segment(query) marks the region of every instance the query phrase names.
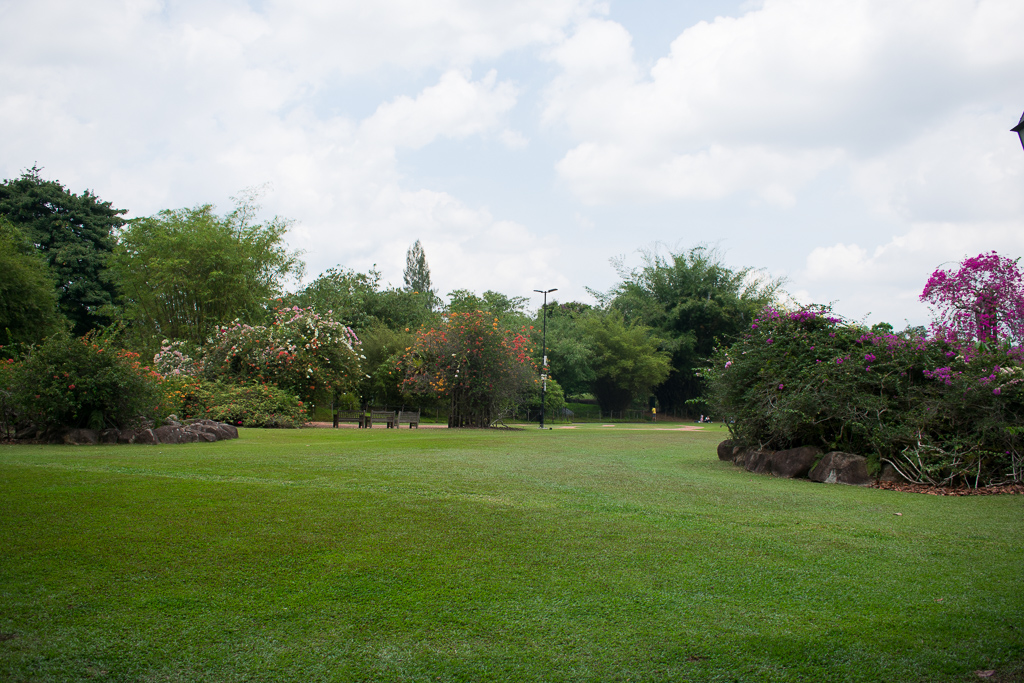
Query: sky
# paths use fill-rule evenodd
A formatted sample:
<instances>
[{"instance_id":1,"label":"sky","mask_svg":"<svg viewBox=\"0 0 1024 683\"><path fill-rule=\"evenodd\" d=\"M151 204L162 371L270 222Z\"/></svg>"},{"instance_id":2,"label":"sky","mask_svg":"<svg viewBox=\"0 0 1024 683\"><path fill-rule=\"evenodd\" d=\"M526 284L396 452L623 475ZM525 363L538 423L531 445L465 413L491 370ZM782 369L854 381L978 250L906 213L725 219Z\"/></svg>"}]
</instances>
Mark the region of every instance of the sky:
<instances>
[{"instance_id":1,"label":"sky","mask_svg":"<svg viewBox=\"0 0 1024 683\"><path fill-rule=\"evenodd\" d=\"M75 193L88 189L137 218L170 208L213 204L226 213L242 190L261 187L263 215L292 219L287 245L304 252L307 281L329 267L380 270L383 281L400 287L407 248L421 239L438 292L494 290L541 304L533 290L557 288L556 299L592 302L588 290L607 291L621 279L613 262L635 269L646 253L678 252L702 244L717 248L726 264L782 279L795 304L828 303L851 321L927 324L930 314L917 298L932 271L989 250L1014 258L1024 255L1024 148L1011 131L1024 110L1024 6L1020 0L529 0L499 3L482 0L89 0L0 0L0 178L14 178L35 164Z\"/></svg>"}]
</instances>

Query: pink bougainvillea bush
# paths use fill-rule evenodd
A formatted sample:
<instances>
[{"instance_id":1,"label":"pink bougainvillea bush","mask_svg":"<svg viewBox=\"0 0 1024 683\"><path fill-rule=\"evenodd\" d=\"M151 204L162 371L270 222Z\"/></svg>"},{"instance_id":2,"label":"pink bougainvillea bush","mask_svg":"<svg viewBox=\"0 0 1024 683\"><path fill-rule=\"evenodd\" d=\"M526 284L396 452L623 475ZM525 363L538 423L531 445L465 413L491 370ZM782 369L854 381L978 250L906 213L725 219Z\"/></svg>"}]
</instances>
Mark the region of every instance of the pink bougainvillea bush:
<instances>
[{"instance_id":1,"label":"pink bougainvillea bush","mask_svg":"<svg viewBox=\"0 0 1024 683\"><path fill-rule=\"evenodd\" d=\"M1010 259L999 255L994 251L963 260L955 271L938 269L932 274L920 296L920 300L932 304L936 317L933 327L933 333L954 343L967 344L974 342L985 344L1004 342L1014 345L1024 344L1024 276L1018 264L1019 259Z\"/></svg>"},{"instance_id":2,"label":"pink bougainvillea bush","mask_svg":"<svg viewBox=\"0 0 1024 683\"><path fill-rule=\"evenodd\" d=\"M734 440L745 446L777 450L805 445L866 455L876 472L888 462L908 478L919 483L980 485L1024 481L1024 373L1021 348L1007 343L976 346L957 343L946 335L926 336L911 329L897 334L886 324L869 329L843 320L825 307L812 307L790 312L766 308L739 342L718 349L704 373L710 388L710 401L718 417L726 422Z\"/></svg>"}]
</instances>

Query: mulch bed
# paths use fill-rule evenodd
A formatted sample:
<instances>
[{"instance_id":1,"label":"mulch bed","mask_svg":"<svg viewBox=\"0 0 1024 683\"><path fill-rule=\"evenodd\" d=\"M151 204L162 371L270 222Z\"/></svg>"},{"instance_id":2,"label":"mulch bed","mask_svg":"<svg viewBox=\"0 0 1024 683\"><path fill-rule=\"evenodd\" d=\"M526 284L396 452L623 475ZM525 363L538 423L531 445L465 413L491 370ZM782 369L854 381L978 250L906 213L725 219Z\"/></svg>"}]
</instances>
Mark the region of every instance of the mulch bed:
<instances>
[{"instance_id":1,"label":"mulch bed","mask_svg":"<svg viewBox=\"0 0 1024 683\"><path fill-rule=\"evenodd\" d=\"M949 487L938 487L920 484L895 482L878 482L871 487L881 489L930 495L949 496L994 495L1015 494L1024 495L1024 484L1007 484L987 487L973 488L959 487L955 488Z\"/></svg>"}]
</instances>

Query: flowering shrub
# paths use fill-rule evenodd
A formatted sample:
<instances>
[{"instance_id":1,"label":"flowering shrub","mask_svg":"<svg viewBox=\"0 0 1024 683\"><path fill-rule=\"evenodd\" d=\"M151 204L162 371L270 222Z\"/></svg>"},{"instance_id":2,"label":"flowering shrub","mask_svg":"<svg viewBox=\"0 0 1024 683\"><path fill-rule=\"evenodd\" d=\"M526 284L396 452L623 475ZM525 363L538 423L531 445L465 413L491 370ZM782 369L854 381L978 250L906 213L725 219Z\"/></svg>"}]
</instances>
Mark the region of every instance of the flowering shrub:
<instances>
[{"instance_id":1,"label":"flowering shrub","mask_svg":"<svg viewBox=\"0 0 1024 683\"><path fill-rule=\"evenodd\" d=\"M238 322L218 329L216 335L205 348L204 374L209 378L270 384L294 394L307 403L352 391L356 388L361 377L362 357L359 340L353 330L326 316L319 315L311 309L293 307L276 310L270 326L253 326Z\"/></svg>"},{"instance_id":2,"label":"flowering shrub","mask_svg":"<svg viewBox=\"0 0 1024 683\"><path fill-rule=\"evenodd\" d=\"M170 377L182 375L198 375L203 372L202 349L196 349L190 343L180 340L171 342L165 338L161 344L160 350L154 357L154 369L165 377Z\"/></svg>"},{"instance_id":3,"label":"flowering shrub","mask_svg":"<svg viewBox=\"0 0 1024 683\"><path fill-rule=\"evenodd\" d=\"M199 378L190 376L176 376L165 381L167 413L173 413L182 418L206 418L246 427L300 427L306 420L307 411L304 404L292 394L272 386L256 383L230 383L205 381Z\"/></svg>"},{"instance_id":4,"label":"flowering shrub","mask_svg":"<svg viewBox=\"0 0 1024 683\"><path fill-rule=\"evenodd\" d=\"M919 299L935 305L938 319L933 328L934 333L953 342L968 343L974 341L988 344L1003 339L1019 344L1024 342L1024 275L1019 268L1017 260L1001 257L995 251L964 260L956 272L938 269L932 274Z\"/></svg>"},{"instance_id":5,"label":"flowering shrub","mask_svg":"<svg viewBox=\"0 0 1024 683\"><path fill-rule=\"evenodd\" d=\"M449 427L489 427L501 411L520 401L536 380L536 369L529 355L531 351L528 332L524 330L517 333L503 328L498 318L479 311L448 312L442 316L441 324L433 328L421 329L401 360L404 371L403 387L413 393L443 397L449 401Z\"/></svg>"},{"instance_id":6,"label":"flowering shrub","mask_svg":"<svg viewBox=\"0 0 1024 683\"><path fill-rule=\"evenodd\" d=\"M732 346L718 348L706 373L710 388L710 401L717 414L727 422L734 439L747 446L779 449L805 445L864 454L874 468L888 461L911 480L945 485L955 481L975 484L1024 479L1022 437L1008 426L1024 424L1024 373L1020 348L1007 345L985 349L964 349L944 338L928 338L910 333L895 334L880 326L870 330L840 320L826 307L813 307L794 312L766 309L751 326L750 332Z\"/></svg>"},{"instance_id":7,"label":"flowering shrub","mask_svg":"<svg viewBox=\"0 0 1024 683\"><path fill-rule=\"evenodd\" d=\"M63 331L48 338L30 350L24 360L13 367L14 402L23 412L24 417L33 421L40 428L85 428L126 427L138 417L151 417L159 411L159 389L160 375L147 366L143 366L137 353L118 349L99 337L88 335L78 339Z\"/></svg>"}]
</instances>

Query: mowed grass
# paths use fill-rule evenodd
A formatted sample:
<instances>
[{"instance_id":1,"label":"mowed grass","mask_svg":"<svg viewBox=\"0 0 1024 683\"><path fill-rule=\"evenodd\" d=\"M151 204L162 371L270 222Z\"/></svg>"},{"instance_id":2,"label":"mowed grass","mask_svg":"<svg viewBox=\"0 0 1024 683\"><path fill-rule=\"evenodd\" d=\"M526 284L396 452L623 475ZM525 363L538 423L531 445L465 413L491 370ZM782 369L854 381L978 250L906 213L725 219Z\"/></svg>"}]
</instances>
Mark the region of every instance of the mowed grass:
<instances>
[{"instance_id":1,"label":"mowed grass","mask_svg":"<svg viewBox=\"0 0 1024 683\"><path fill-rule=\"evenodd\" d=\"M1024 660L1024 497L936 497L785 480L750 474L716 459L720 427L692 433L614 426L551 431L357 430L242 430L239 441L169 446L0 446L0 642L0 681L977 681L976 670L996 669L1000 680L1018 680Z\"/></svg>"}]
</instances>

